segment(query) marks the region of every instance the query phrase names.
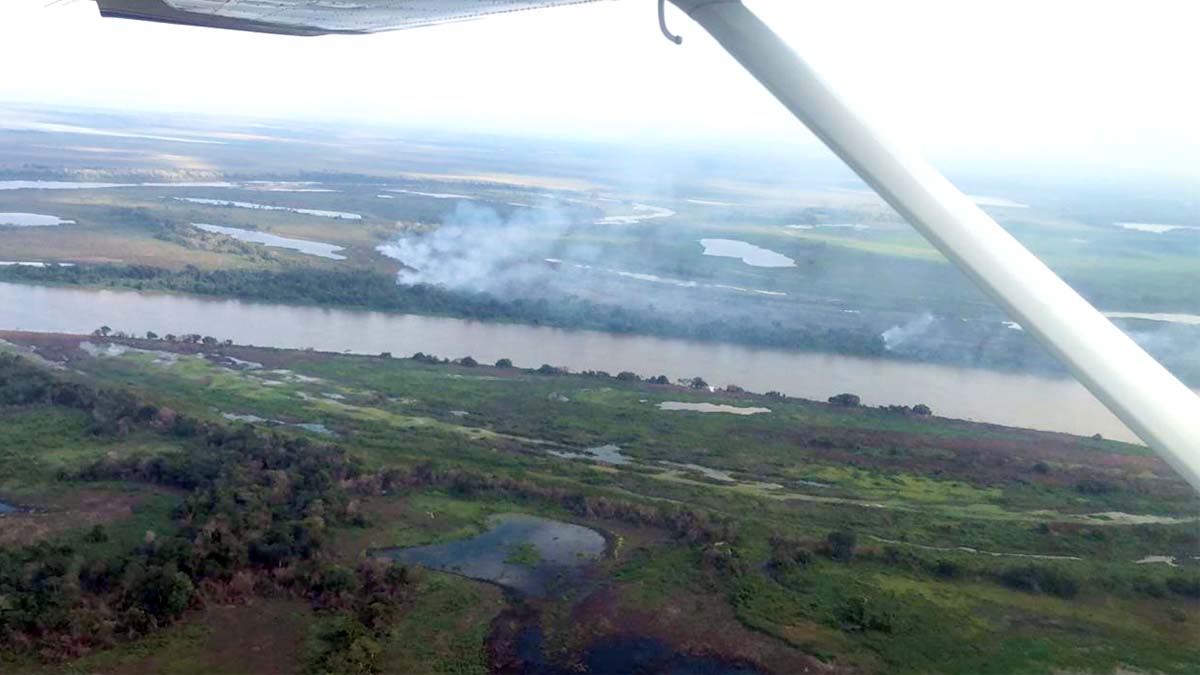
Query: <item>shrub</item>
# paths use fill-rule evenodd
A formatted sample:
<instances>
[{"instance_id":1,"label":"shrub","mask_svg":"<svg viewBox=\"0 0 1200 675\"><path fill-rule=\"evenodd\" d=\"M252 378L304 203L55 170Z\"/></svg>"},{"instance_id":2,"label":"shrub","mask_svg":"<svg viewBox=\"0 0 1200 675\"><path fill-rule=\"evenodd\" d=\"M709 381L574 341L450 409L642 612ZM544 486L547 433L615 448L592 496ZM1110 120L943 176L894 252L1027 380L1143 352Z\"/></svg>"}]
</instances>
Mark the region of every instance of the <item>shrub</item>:
<instances>
[{"instance_id":1,"label":"shrub","mask_svg":"<svg viewBox=\"0 0 1200 675\"><path fill-rule=\"evenodd\" d=\"M1028 592L1049 594L1064 598L1074 597L1078 593L1079 583L1073 576L1064 570L1054 567L1032 564L1011 567L1000 574L1000 579L1003 584L1011 588Z\"/></svg>"},{"instance_id":2,"label":"shrub","mask_svg":"<svg viewBox=\"0 0 1200 675\"><path fill-rule=\"evenodd\" d=\"M857 541L855 533L849 530L836 530L830 532L827 536L826 541L829 551L830 557L835 560L844 561L850 561L854 556Z\"/></svg>"},{"instance_id":3,"label":"shrub","mask_svg":"<svg viewBox=\"0 0 1200 675\"><path fill-rule=\"evenodd\" d=\"M953 579L961 577L963 573L963 568L960 562L948 559L939 559L933 563L933 574L944 579Z\"/></svg>"},{"instance_id":4,"label":"shrub","mask_svg":"<svg viewBox=\"0 0 1200 675\"><path fill-rule=\"evenodd\" d=\"M828 402L833 405L845 407L857 407L861 405L861 400L859 396L851 393L842 393L828 398Z\"/></svg>"},{"instance_id":5,"label":"shrub","mask_svg":"<svg viewBox=\"0 0 1200 675\"><path fill-rule=\"evenodd\" d=\"M1185 574L1181 573L1170 577L1166 580L1166 587L1172 592L1190 598L1200 598L1200 574Z\"/></svg>"}]
</instances>

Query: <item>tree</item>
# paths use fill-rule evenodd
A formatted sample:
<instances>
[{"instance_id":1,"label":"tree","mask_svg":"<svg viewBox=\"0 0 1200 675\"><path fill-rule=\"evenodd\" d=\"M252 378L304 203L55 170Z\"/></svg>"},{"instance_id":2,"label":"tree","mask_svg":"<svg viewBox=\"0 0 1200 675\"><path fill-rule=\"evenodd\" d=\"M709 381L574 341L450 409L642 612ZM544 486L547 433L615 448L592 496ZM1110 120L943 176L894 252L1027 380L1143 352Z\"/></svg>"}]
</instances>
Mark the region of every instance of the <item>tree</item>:
<instances>
[{"instance_id":1,"label":"tree","mask_svg":"<svg viewBox=\"0 0 1200 675\"><path fill-rule=\"evenodd\" d=\"M513 368L513 362L508 358L499 358L495 363L495 368Z\"/></svg>"},{"instance_id":2,"label":"tree","mask_svg":"<svg viewBox=\"0 0 1200 675\"><path fill-rule=\"evenodd\" d=\"M827 535L826 542L829 549L830 556L835 560L844 561L848 561L852 559L854 555L856 546L856 535L852 530L833 530Z\"/></svg>"},{"instance_id":3,"label":"tree","mask_svg":"<svg viewBox=\"0 0 1200 675\"><path fill-rule=\"evenodd\" d=\"M211 336L204 336L201 340L202 344L206 346L216 346L219 341L215 338Z\"/></svg>"},{"instance_id":4,"label":"tree","mask_svg":"<svg viewBox=\"0 0 1200 675\"><path fill-rule=\"evenodd\" d=\"M921 416L928 416L932 415L932 411L930 407L924 404L916 404L912 409L913 414Z\"/></svg>"},{"instance_id":5,"label":"tree","mask_svg":"<svg viewBox=\"0 0 1200 675\"><path fill-rule=\"evenodd\" d=\"M623 381L636 381L639 379L637 375L630 371L622 371L617 374L616 379Z\"/></svg>"},{"instance_id":6,"label":"tree","mask_svg":"<svg viewBox=\"0 0 1200 675\"><path fill-rule=\"evenodd\" d=\"M660 375L653 377L648 380L651 384L666 385L670 385L670 380L664 375Z\"/></svg>"},{"instance_id":7,"label":"tree","mask_svg":"<svg viewBox=\"0 0 1200 675\"><path fill-rule=\"evenodd\" d=\"M689 386L693 389L708 389L709 387L708 383L704 379L700 377L695 377L691 379Z\"/></svg>"},{"instance_id":8,"label":"tree","mask_svg":"<svg viewBox=\"0 0 1200 675\"><path fill-rule=\"evenodd\" d=\"M845 407L857 407L861 405L861 401L860 397L854 394L846 393L842 393L828 398L828 402L833 405Z\"/></svg>"},{"instance_id":9,"label":"tree","mask_svg":"<svg viewBox=\"0 0 1200 675\"><path fill-rule=\"evenodd\" d=\"M478 362L472 357L468 355L459 360L459 364L466 367L474 367L478 366Z\"/></svg>"},{"instance_id":10,"label":"tree","mask_svg":"<svg viewBox=\"0 0 1200 675\"><path fill-rule=\"evenodd\" d=\"M156 340L159 338L158 334L153 331L146 331L146 340Z\"/></svg>"},{"instance_id":11,"label":"tree","mask_svg":"<svg viewBox=\"0 0 1200 675\"><path fill-rule=\"evenodd\" d=\"M111 334L112 330L109 326L105 325L93 331L93 335L102 337L106 337Z\"/></svg>"}]
</instances>

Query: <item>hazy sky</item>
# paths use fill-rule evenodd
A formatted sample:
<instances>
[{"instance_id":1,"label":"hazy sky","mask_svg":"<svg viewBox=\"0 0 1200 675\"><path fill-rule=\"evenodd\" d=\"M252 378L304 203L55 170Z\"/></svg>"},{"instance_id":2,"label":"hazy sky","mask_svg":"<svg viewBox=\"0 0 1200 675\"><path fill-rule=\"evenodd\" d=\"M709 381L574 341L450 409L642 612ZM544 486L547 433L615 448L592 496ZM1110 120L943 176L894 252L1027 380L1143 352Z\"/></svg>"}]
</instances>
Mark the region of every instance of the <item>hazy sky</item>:
<instances>
[{"instance_id":1,"label":"hazy sky","mask_svg":"<svg viewBox=\"0 0 1200 675\"><path fill-rule=\"evenodd\" d=\"M803 141L811 138L696 25L672 8L668 23L686 39L681 47L667 42L658 31L654 0L615 0L436 27L366 36L281 37L100 18L91 0L1 0L0 5L0 100L87 104L108 107L351 120L610 138L773 138ZM1132 167L1168 165L1199 177L1200 132L1199 41L1200 3L1193 0L903 0L746 0L749 5L876 120L937 157L1010 160L1038 156Z\"/></svg>"}]
</instances>

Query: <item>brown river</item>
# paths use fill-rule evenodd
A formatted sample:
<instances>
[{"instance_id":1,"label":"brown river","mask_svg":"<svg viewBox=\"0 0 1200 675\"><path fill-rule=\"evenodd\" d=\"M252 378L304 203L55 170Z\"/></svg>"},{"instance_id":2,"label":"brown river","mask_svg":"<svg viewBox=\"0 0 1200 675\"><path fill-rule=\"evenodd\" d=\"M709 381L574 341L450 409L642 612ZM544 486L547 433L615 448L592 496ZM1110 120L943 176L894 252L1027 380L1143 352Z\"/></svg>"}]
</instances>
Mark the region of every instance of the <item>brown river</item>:
<instances>
[{"instance_id":1,"label":"brown river","mask_svg":"<svg viewBox=\"0 0 1200 675\"><path fill-rule=\"evenodd\" d=\"M199 298L188 296L43 287L0 282L0 329L52 332L88 333L102 325L132 333L200 333L245 344L287 348L312 348L323 351L407 355L419 351L452 358L469 355L485 363L507 356L518 366L535 367L545 363L577 370L631 371L644 375L664 374L671 378L700 376L713 385L737 384L754 392L777 390L789 395L820 400L841 392L857 393L869 405L926 403L940 416L1088 435L1101 432L1105 437L1131 441L1138 440L1082 386L1070 379L930 364L627 335L377 312Z\"/></svg>"}]
</instances>

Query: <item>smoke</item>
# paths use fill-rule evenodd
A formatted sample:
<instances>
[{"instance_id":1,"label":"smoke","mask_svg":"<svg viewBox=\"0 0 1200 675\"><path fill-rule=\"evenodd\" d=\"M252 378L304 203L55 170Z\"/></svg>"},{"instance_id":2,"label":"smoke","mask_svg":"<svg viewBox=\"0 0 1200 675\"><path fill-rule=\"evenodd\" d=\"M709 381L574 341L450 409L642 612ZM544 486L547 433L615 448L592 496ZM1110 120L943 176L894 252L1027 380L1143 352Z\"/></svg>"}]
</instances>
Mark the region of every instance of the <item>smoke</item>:
<instances>
[{"instance_id":1,"label":"smoke","mask_svg":"<svg viewBox=\"0 0 1200 675\"><path fill-rule=\"evenodd\" d=\"M431 284L459 290L486 292L499 296L537 295L543 292L542 285L553 270L546 258L568 255L573 259L591 260L599 254L594 247L579 243L571 244L573 214L563 209L551 206L516 210L506 219L490 208L462 201L435 231L403 237L394 242L376 247L379 252L404 264L406 268L399 273L398 282L404 284Z\"/></svg>"},{"instance_id":2,"label":"smoke","mask_svg":"<svg viewBox=\"0 0 1200 675\"><path fill-rule=\"evenodd\" d=\"M882 332L881 336L886 350L893 351L902 348L907 344L922 337L931 327L935 320L934 316L928 312L919 317L900 325L896 325Z\"/></svg>"}]
</instances>

